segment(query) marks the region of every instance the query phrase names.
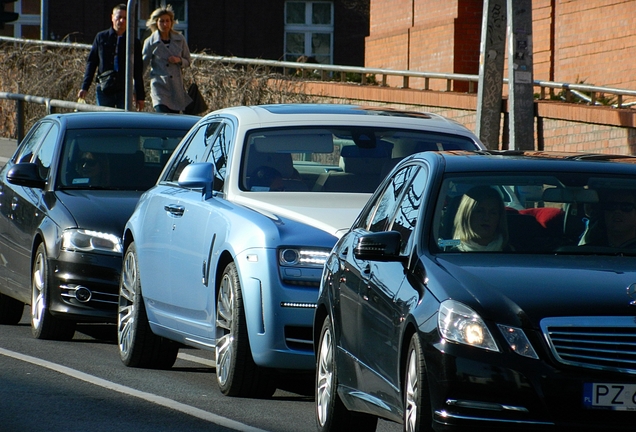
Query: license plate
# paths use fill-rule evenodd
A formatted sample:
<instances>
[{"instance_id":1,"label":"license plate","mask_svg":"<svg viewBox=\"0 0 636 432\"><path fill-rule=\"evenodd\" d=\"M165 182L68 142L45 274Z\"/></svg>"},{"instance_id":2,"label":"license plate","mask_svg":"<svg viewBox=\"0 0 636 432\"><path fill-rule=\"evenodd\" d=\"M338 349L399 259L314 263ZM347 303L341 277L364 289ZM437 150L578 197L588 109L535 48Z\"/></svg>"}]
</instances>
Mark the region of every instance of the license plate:
<instances>
[{"instance_id":1,"label":"license plate","mask_svg":"<svg viewBox=\"0 0 636 432\"><path fill-rule=\"evenodd\" d=\"M583 405L587 408L592 408L627 411L636 411L636 384L599 383L584 383Z\"/></svg>"}]
</instances>

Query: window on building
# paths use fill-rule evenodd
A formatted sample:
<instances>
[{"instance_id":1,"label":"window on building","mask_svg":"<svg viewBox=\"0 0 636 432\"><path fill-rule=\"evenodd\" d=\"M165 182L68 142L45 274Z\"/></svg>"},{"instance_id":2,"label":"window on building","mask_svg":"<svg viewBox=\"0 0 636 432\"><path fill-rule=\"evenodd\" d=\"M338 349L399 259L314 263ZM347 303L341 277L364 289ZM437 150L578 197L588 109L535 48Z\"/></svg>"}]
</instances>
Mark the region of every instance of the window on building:
<instances>
[{"instance_id":1,"label":"window on building","mask_svg":"<svg viewBox=\"0 0 636 432\"><path fill-rule=\"evenodd\" d=\"M285 6L285 61L296 61L300 56L304 56L315 59L318 63L333 64L333 43L334 21L333 3L329 1L286 1Z\"/></svg>"},{"instance_id":2,"label":"window on building","mask_svg":"<svg viewBox=\"0 0 636 432\"><path fill-rule=\"evenodd\" d=\"M19 13L19 17L17 21L5 24L4 29L0 30L0 35L19 38L34 39L40 39L40 0L18 0L13 3L7 3L4 7L7 12L15 12Z\"/></svg>"},{"instance_id":3,"label":"window on building","mask_svg":"<svg viewBox=\"0 0 636 432\"><path fill-rule=\"evenodd\" d=\"M150 30L147 28L146 23L153 11L160 7L164 7L168 4L170 4L174 11L177 22L173 28L177 31L181 33L187 38L187 0L139 0L138 5L138 33L139 37L142 41L150 34Z\"/></svg>"}]
</instances>

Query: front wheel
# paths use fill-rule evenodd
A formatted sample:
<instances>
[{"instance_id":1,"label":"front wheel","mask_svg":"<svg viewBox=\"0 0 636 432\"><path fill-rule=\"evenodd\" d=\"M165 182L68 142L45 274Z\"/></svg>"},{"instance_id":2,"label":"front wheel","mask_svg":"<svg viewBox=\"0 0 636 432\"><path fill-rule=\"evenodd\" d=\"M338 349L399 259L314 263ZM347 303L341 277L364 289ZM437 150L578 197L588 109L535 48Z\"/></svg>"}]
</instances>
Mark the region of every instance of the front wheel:
<instances>
[{"instance_id":1,"label":"front wheel","mask_svg":"<svg viewBox=\"0 0 636 432\"><path fill-rule=\"evenodd\" d=\"M42 242L37 248L32 270L32 286L31 319L32 333L34 337L38 339L59 340L71 340L74 335L76 326L75 322L58 318L54 316L50 313L50 303L51 299L50 286L50 279L47 254L45 245Z\"/></svg>"},{"instance_id":2,"label":"front wheel","mask_svg":"<svg viewBox=\"0 0 636 432\"><path fill-rule=\"evenodd\" d=\"M411 338L408 351L403 393L404 399L404 432L423 432L432 431L432 417L426 373L426 368L420 340L416 332Z\"/></svg>"},{"instance_id":3,"label":"front wheel","mask_svg":"<svg viewBox=\"0 0 636 432\"><path fill-rule=\"evenodd\" d=\"M315 396L316 419L319 432L334 432L365 431L372 432L376 430L377 424L377 417L368 414L349 411L344 405L337 392L338 382L334 335L330 318L326 317L323 322L317 356Z\"/></svg>"},{"instance_id":4,"label":"front wheel","mask_svg":"<svg viewBox=\"0 0 636 432\"><path fill-rule=\"evenodd\" d=\"M276 389L266 371L255 364L251 352L240 281L235 263L230 263L224 269L217 294L216 321L216 374L218 386L223 394L229 396L254 397L267 397L272 395Z\"/></svg>"},{"instance_id":5,"label":"front wheel","mask_svg":"<svg viewBox=\"0 0 636 432\"><path fill-rule=\"evenodd\" d=\"M172 367L177 358L179 347L177 343L156 335L152 331L149 324L141 291L141 286L136 249L134 242L128 246L124 259L120 282L117 329L120 358L126 366L159 369L168 369Z\"/></svg>"}]
</instances>

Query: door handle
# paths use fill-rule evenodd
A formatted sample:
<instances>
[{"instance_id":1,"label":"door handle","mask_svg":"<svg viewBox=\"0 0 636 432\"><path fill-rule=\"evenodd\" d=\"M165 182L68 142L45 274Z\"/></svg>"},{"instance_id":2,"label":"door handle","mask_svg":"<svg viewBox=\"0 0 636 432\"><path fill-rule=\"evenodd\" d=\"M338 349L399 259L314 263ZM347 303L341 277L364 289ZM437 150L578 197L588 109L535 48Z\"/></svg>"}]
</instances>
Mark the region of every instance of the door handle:
<instances>
[{"instance_id":1,"label":"door handle","mask_svg":"<svg viewBox=\"0 0 636 432\"><path fill-rule=\"evenodd\" d=\"M164 205L164 210L176 217L180 217L183 216L186 207L174 204L170 204L165 206Z\"/></svg>"},{"instance_id":2,"label":"door handle","mask_svg":"<svg viewBox=\"0 0 636 432\"><path fill-rule=\"evenodd\" d=\"M18 205L18 199L17 197L13 197L11 204L11 210L15 211Z\"/></svg>"}]
</instances>

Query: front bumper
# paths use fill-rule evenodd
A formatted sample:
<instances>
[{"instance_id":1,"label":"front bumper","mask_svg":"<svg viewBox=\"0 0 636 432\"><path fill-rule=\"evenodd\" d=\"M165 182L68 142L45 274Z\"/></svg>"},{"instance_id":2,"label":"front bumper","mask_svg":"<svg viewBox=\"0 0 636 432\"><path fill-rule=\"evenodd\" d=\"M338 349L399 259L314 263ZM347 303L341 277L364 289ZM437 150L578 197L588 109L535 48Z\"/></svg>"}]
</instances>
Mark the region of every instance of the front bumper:
<instances>
[{"instance_id":1,"label":"front bumper","mask_svg":"<svg viewBox=\"0 0 636 432\"><path fill-rule=\"evenodd\" d=\"M554 366L542 360L528 359L513 353L492 353L450 343L440 342L428 346L426 357L435 430L442 431L496 430L579 431L591 430L625 431L634 429L634 412L589 409L584 406L584 383L614 383L623 384L636 382L635 377L627 374L611 373L576 367Z\"/></svg>"},{"instance_id":2,"label":"front bumper","mask_svg":"<svg viewBox=\"0 0 636 432\"><path fill-rule=\"evenodd\" d=\"M122 256L92 253L61 251L57 259L49 259L50 279L50 312L55 316L80 322L116 322L120 278L122 263Z\"/></svg>"}]
</instances>

